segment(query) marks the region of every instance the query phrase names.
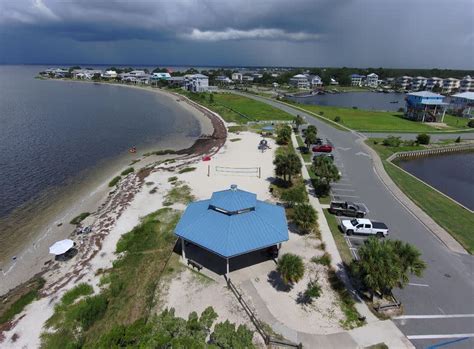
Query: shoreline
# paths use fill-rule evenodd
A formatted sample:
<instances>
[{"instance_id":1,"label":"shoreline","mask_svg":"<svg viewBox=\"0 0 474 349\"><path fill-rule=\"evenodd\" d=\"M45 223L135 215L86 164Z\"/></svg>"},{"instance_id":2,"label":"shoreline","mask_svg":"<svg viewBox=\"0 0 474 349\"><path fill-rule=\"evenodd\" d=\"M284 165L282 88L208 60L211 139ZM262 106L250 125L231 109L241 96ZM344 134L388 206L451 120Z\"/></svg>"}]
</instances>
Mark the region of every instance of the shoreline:
<instances>
[{"instance_id":1,"label":"shoreline","mask_svg":"<svg viewBox=\"0 0 474 349\"><path fill-rule=\"evenodd\" d=\"M208 111L195 108L191 102L187 102L185 98L180 96L180 102L176 102L176 95L162 91L155 91L162 96L169 98L192 114L199 123L200 127L200 136L188 146L186 141L176 147L167 146L174 149L173 154L129 157L123 154L114 159L112 165L108 162L108 169L104 171L105 164L101 162L90 174L87 183L81 183L81 188L72 194L64 206L60 202L59 207L50 206L44 212L44 217L40 217L38 225L32 226L29 234L16 247L16 251L10 252L17 255L14 261L6 259L0 268L2 279L0 286L0 295L4 295L37 275L46 272L54 261L48 253L47 248L51 243L59 239L74 235L75 226L69 224L69 220L81 212L90 212L97 215L106 204L114 190L107 185L113 174L117 174L129 165L132 160L140 160L133 166L137 169L149 166L154 163L161 162L167 159L179 157L184 159L210 151L217 146L221 146L225 141L226 130L224 124L213 119ZM212 132L213 137L203 139L202 135L208 135ZM93 176L101 177L100 181L92 181ZM156 146L151 146L149 150L158 150ZM155 92L151 89L141 88L146 91ZM93 219L90 217L84 224ZM134 88L139 88L134 86L123 86Z\"/></svg>"}]
</instances>

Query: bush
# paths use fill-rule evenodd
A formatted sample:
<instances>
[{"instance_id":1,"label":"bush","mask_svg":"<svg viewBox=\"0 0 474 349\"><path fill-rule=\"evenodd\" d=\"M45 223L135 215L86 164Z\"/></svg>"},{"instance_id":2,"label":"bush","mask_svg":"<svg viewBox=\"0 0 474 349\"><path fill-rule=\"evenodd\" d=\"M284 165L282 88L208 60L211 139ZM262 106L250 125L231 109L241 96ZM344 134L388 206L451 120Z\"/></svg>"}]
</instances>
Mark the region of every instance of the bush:
<instances>
[{"instance_id":1,"label":"bush","mask_svg":"<svg viewBox=\"0 0 474 349\"><path fill-rule=\"evenodd\" d=\"M318 198L321 197L325 197L329 195L330 191L330 183L327 182L320 179L313 179L312 182L313 186L315 190L315 193Z\"/></svg>"},{"instance_id":2,"label":"bush","mask_svg":"<svg viewBox=\"0 0 474 349\"><path fill-rule=\"evenodd\" d=\"M88 297L76 304L67 315L67 318L80 324L84 331L92 326L94 322L101 318L107 309L108 303L107 298L101 294L96 296Z\"/></svg>"},{"instance_id":3,"label":"bush","mask_svg":"<svg viewBox=\"0 0 474 349\"><path fill-rule=\"evenodd\" d=\"M91 285L85 283L81 283L76 286L70 290L65 293L61 299L61 304L64 305L69 305L73 304L75 300L81 296L89 295L93 293L93 289Z\"/></svg>"},{"instance_id":4,"label":"bush","mask_svg":"<svg viewBox=\"0 0 474 349\"><path fill-rule=\"evenodd\" d=\"M226 349L241 348L254 348L252 341L253 336L253 332L248 329L245 325L239 325L237 330L235 324L231 323L227 320L225 322L216 324L213 332L210 337L211 343L217 345L218 348Z\"/></svg>"},{"instance_id":5,"label":"bush","mask_svg":"<svg viewBox=\"0 0 474 349\"><path fill-rule=\"evenodd\" d=\"M75 225L77 225L90 215L90 213L88 212L84 212L75 217L70 221L70 224Z\"/></svg>"},{"instance_id":6,"label":"bush","mask_svg":"<svg viewBox=\"0 0 474 349\"><path fill-rule=\"evenodd\" d=\"M336 116L334 119L334 121L339 123L340 121L341 123L341 117L340 116Z\"/></svg>"},{"instance_id":7,"label":"bush","mask_svg":"<svg viewBox=\"0 0 474 349\"><path fill-rule=\"evenodd\" d=\"M390 136L383 140L383 145L386 146L395 147L399 147L401 143L402 142L400 137Z\"/></svg>"},{"instance_id":8,"label":"bush","mask_svg":"<svg viewBox=\"0 0 474 349\"><path fill-rule=\"evenodd\" d=\"M303 261L301 257L290 253L286 253L279 258L277 266L277 270L280 274L283 281L287 284L292 284L299 281L304 275L304 265Z\"/></svg>"},{"instance_id":9,"label":"bush","mask_svg":"<svg viewBox=\"0 0 474 349\"><path fill-rule=\"evenodd\" d=\"M468 127L473 128L474 128L474 119L471 119L467 124Z\"/></svg>"},{"instance_id":10,"label":"bush","mask_svg":"<svg viewBox=\"0 0 474 349\"><path fill-rule=\"evenodd\" d=\"M326 251L322 256L318 257L313 257L311 260L312 262L326 266L330 266L331 262L331 257Z\"/></svg>"},{"instance_id":11,"label":"bush","mask_svg":"<svg viewBox=\"0 0 474 349\"><path fill-rule=\"evenodd\" d=\"M110 181L108 185L109 187L113 187L117 185L121 178L121 176L117 176L115 177Z\"/></svg>"},{"instance_id":12,"label":"bush","mask_svg":"<svg viewBox=\"0 0 474 349\"><path fill-rule=\"evenodd\" d=\"M402 113L406 110L402 107L400 107L399 109L398 107L398 112L402 112Z\"/></svg>"},{"instance_id":13,"label":"bush","mask_svg":"<svg viewBox=\"0 0 474 349\"><path fill-rule=\"evenodd\" d=\"M281 195L281 199L286 202L287 202L290 207L292 207L296 204L304 203L308 200L307 197L307 193L304 185L299 185L292 188L283 191Z\"/></svg>"},{"instance_id":14,"label":"bush","mask_svg":"<svg viewBox=\"0 0 474 349\"><path fill-rule=\"evenodd\" d=\"M130 173L134 172L134 168L132 167L130 167L121 172L121 175L124 176L128 175Z\"/></svg>"},{"instance_id":15,"label":"bush","mask_svg":"<svg viewBox=\"0 0 474 349\"><path fill-rule=\"evenodd\" d=\"M321 288L318 283L318 279L311 279L309 282L305 291L305 295L310 299L317 298L321 295Z\"/></svg>"},{"instance_id":16,"label":"bush","mask_svg":"<svg viewBox=\"0 0 474 349\"><path fill-rule=\"evenodd\" d=\"M178 177L177 176L173 176L169 178L168 177L168 182L173 182L177 181Z\"/></svg>"},{"instance_id":17,"label":"bush","mask_svg":"<svg viewBox=\"0 0 474 349\"><path fill-rule=\"evenodd\" d=\"M417 143L427 145L430 143L430 136L427 134L419 134L416 139L417 141Z\"/></svg>"},{"instance_id":18,"label":"bush","mask_svg":"<svg viewBox=\"0 0 474 349\"><path fill-rule=\"evenodd\" d=\"M196 167L186 167L188 168L184 168L177 172L180 174L181 174L194 171L196 170Z\"/></svg>"},{"instance_id":19,"label":"bush","mask_svg":"<svg viewBox=\"0 0 474 349\"><path fill-rule=\"evenodd\" d=\"M311 205L303 203L304 204L299 204L295 206L293 213L293 218L292 216L294 222L303 233L308 233L314 228L317 223L317 213Z\"/></svg>"}]
</instances>

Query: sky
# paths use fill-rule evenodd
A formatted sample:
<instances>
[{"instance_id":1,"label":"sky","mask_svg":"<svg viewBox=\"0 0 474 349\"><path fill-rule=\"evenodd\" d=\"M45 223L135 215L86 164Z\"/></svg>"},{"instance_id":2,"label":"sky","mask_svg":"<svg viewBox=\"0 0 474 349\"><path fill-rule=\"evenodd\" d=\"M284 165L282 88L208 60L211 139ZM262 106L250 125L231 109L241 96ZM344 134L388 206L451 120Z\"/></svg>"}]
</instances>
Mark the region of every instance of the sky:
<instances>
[{"instance_id":1,"label":"sky","mask_svg":"<svg viewBox=\"0 0 474 349\"><path fill-rule=\"evenodd\" d=\"M0 64L97 64L225 66L385 67L400 68L441 68L474 69L474 0L194 0L127 0L0 0Z\"/></svg>"}]
</instances>

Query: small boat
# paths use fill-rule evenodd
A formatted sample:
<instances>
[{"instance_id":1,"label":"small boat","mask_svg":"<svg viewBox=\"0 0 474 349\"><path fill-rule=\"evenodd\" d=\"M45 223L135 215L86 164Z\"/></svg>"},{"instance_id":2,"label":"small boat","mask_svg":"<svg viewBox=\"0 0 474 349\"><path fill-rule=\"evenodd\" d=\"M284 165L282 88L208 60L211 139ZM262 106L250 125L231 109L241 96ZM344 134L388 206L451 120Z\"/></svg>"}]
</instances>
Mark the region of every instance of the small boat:
<instances>
[{"instance_id":1,"label":"small boat","mask_svg":"<svg viewBox=\"0 0 474 349\"><path fill-rule=\"evenodd\" d=\"M136 147L134 146L128 150L130 151L128 152L132 153L136 153L137 151Z\"/></svg>"},{"instance_id":2,"label":"small boat","mask_svg":"<svg viewBox=\"0 0 474 349\"><path fill-rule=\"evenodd\" d=\"M390 103L395 104L395 103L399 103L399 101L390 101Z\"/></svg>"}]
</instances>

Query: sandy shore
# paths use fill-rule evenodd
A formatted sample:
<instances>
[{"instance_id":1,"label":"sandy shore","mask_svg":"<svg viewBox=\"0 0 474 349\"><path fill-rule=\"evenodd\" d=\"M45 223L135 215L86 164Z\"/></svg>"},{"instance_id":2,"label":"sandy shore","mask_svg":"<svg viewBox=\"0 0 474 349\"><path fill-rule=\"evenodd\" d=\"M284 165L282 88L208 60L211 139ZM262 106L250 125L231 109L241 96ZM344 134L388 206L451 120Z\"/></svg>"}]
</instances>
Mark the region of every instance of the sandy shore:
<instances>
[{"instance_id":1,"label":"sandy shore","mask_svg":"<svg viewBox=\"0 0 474 349\"><path fill-rule=\"evenodd\" d=\"M8 249L9 253L2 251L7 257L0 263L0 295L4 295L10 290L25 282L34 275L42 273L48 270L53 261L52 256L48 254L48 247L55 241L69 237L74 234L74 226L69 224L70 220L81 212L93 212L97 213L101 206L109 197L110 189L107 184L113 177L129 166L132 161L139 161L133 166L137 169L144 167L154 162L158 162L171 157L182 156L196 152L202 143L201 139L193 140L189 139L181 142L167 140L149 149L140 149L140 155L126 154L111 162L93 171L86 182L79 185L74 189L66 191L56 202L52 203L42 211L41 216L36 217L30 222L24 222L22 238ZM140 89L157 94L179 107L193 114L200 124L201 135L210 135L215 131L211 120L201 111L172 94L155 89L124 85L117 85L126 88ZM153 156L143 157L143 153L164 148L179 151L178 155ZM88 224L92 223L92 218L83 223Z\"/></svg>"}]
</instances>

